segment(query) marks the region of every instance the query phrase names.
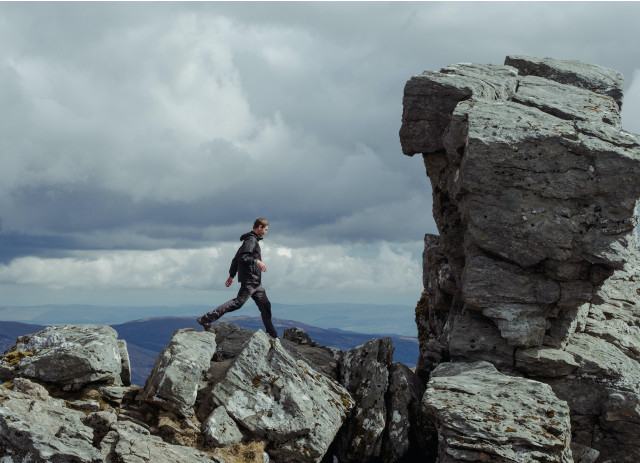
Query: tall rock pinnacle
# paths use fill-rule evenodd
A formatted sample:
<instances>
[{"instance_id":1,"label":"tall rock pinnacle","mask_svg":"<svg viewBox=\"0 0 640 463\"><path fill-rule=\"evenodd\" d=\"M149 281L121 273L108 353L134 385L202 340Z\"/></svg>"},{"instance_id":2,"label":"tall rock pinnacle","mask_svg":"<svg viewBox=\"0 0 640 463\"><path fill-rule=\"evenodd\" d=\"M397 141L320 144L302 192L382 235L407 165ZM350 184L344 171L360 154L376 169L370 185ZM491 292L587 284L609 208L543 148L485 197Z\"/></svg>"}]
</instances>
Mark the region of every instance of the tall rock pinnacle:
<instances>
[{"instance_id":1,"label":"tall rock pinnacle","mask_svg":"<svg viewBox=\"0 0 640 463\"><path fill-rule=\"evenodd\" d=\"M574 61L508 56L504 66L459 64L412 77L405 86L403 119L400 137L404 155L422 154L433 191L433 213L440 236L425 236L425 291L416 313L422 346L418 372L425 380L440 361L489 361L502 371L547 379L558 396L570 404L575 442L594 447L617 462L616 452L631 454L640 461L639 444L612 445L614 425L606 420L612 415L623 421L640 422L640 411L621 413L640 402L640 277L638 273L638 200L640 196L640 137L621 129L622 77L617 71ZM630 395L605 412L600 405L586 407L588 388L599 391L602 400L611 405L620 391ZM639 442L638 434L626 438Z\"/></svg>"}]
</instances>

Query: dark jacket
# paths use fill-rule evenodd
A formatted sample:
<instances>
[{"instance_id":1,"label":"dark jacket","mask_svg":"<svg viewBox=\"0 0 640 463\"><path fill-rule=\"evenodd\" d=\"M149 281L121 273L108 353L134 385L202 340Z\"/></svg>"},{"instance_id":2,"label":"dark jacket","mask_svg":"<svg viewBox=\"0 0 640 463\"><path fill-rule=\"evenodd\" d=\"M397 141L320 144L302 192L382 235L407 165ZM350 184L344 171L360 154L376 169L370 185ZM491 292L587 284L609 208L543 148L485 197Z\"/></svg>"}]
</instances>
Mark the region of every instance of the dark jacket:
<instances>
[{"instance_id":1,"label":"dark jacket","mask_svg":"<svg viewBox=\"0 0 640 463\"><path fill-rule=\"evenodd\" d=\"M229 271L230 277L234 278L237 273L240 284L261 285L261 271L255 262L261 259L261 249L258 242L263 238L252 231L242 235L240 239L243 243L238 250L231 263Z\"/></svg>"}]
</instances>

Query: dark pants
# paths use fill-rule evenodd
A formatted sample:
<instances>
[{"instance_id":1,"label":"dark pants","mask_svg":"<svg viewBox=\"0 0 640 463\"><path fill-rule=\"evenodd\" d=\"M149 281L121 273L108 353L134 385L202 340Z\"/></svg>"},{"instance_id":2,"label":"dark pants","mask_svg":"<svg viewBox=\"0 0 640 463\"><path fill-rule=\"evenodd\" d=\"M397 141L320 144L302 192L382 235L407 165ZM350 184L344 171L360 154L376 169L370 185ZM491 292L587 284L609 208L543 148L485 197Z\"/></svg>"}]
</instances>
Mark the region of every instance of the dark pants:
<instances>
[{"instance_id":1,"label":"dark pants","mask_svg":"<svg viewBox=\"0 0 640 463\"><path fill-rule=\"evenodd\" d=\"M271 320L271 304L262 285L253 286L242 284L237 297L228 301L209 312L202 317L202 321L209 323L216 321L225 314L239 309L247 302L249 298L252 298L261 312L262 319L267 333L274 338L278 336Z\"/></svg>"}]
</instances>

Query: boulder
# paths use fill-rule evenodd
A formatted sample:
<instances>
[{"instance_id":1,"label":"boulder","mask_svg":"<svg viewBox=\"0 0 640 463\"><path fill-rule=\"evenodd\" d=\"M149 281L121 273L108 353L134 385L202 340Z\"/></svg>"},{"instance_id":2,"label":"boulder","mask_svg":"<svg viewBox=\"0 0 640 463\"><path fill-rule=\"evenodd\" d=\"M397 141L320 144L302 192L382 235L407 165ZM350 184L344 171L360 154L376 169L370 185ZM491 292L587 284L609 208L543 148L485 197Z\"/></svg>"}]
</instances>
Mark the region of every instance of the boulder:
<instances>
[{"instance_id":1,"label":"boulder","mask_svg":"<svg viewBox=\"0 0 640 463\"><path fill-rule=\"evenodd\" d=\"M63 400L50 397L45 389L25 379L16 379L15 391L0 386L0 448L2 452L13 456L15 461L44 461L57 463L78 462L102 462L103 458L98 450L93 445L93 429L83 424L84 413L67 408Z\"/></svg>"},{"instance_id":2,"label":"boulder","mask_svg":"<svg viewBox=\"0 0 640 463\"><path fill-rule=\"evenodd\" d=\"M311 365L315 370L324 374L335 380L339 380L339 362L343 352L338 349L324 346L312 341L308 334L299 328L290 328L285 330L283 334L282 345L294 358L302 360Z\"/></svg>"},{"instance_id":3,"label":"boulder","mask_svg":"<svg viewBox=\"0 0 640 463\"><path fill-rule=\"evenodd\" d=\"M135 463L161 463L192 462L198 463L211 462L211 457L206 453L187 446L168 444L159 437L151 435L148 430L132 422L119 422L112 425L109 431L99 445L103 460L108 463L112 462Z\"/></svg>"},{"instance_id":4,"label":"boulder","mask_svg":"<svg viewBox=\"0 0 640 463\"><path fill-rule=\"evenodd\" d=\"M244 345L252 336L255 332L240 327L232 323L222 321L218 321L211 326L210 331L214 333L216 337L217 348L213 360L219 362L235 358L241 351Z\"/></svg>"},{"instance_id":5,"label":"boulder","mask_svg":"<svg viewBox=\"0 0 640 463\"><path fill-rule=\"evenodd\" d=\"M150 402L186 417L192 416L195 412L194 408L201 379L209 368L211 360L216 351L216 336L213 332L190 329L181 329L175 332L170 342L157 357L153 370L146 382L144 390L140 395L140 399Z\"/></svg>"},{"instance_id":6,"label":"boulder","mask_svg":"<svg viewBox=\"0 0 640 463\"><path fill-rule=\"evenodd\" d=\"M384 433L387 421L387 409L385 398L389 384L389 368L392 364L394 347L391 338L379 338L370 341L353 349L346 351L343 356L341 371L341 382L353 397L357 406L340 434L338 456L340 462L364 462L380 457L382 449Z\"/></svg>"},{"instance_id":7,"label":"boulder","mask_svg":"<svg viewBox=\"0 0 640 463\"><path fill-rule=\"evenodd\" d=\"M216 447L225 447L239 443L243 437L241 432L236 424L227 413L224 407L220 406L215 409L202 425L202 434L206 442L211 444Z\"/></svg>"},{"instance_id":8,"label":"boulder","mask_svg":"<svg viewBox=\"0 0 640 463\"><path fill-rule=\"evenodd\" d=\"M256 331L227 369L224 377L213 385L211 392L212 399L216 405L224 407L231 418L255 438L263 438L269 442L267 451L276 461L319 462L324 456L348 413L354 405L354 401L346 389L326 376L316 371L304 361L295 359L283 348L280 340L271 338L262 331Z\"/></svg>"},{"instance_id":9,"label":"boulder","mask_svg":"<svg viewBox=\"0 0 640 463\"><path fill-rule=\"evenodd\" d=\"M539 382L501 374L488 362L469 363L443 363L433 371L422 402L424 410L436 423L439 441L438 456L440 463L471 461L489 461L498 463L525 462L573 462L570 446L571 440L571 430L568 405L556 397L550 386Z\"/></svg>"},{"instance_id":10,"label":"boulder","mask_svg":"<svg viewBox=\"0 0 640 463\"><path fill-rule=\"evenodd\" d=\"M112 385L130 385L130 370L126 346L120 342L116 331L111 327L99 325L67 325L59 327L50 327L36 333L19 337L16 344L0 359L0 380L7 380L16 377L32 378L48 383L54 383L66 389L79 389L90 383L102 383Z\"/></svg>"}]
</instances>

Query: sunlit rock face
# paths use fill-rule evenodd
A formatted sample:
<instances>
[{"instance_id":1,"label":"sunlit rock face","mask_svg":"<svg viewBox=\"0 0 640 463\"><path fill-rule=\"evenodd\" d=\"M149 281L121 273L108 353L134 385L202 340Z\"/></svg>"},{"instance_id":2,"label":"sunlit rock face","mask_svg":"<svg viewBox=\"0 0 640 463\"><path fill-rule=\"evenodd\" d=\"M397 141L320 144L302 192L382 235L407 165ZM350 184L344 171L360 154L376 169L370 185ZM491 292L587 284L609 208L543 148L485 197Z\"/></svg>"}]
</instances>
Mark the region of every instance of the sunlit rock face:
<instances>
[{"instance_id":1,"label":"sunlit rock face","mask_svg":"<svg viewBox=\"0 0 640 463\"><path fill-rule=\"evenodd\" d=\"M81 388L92 383L102 383L112 385L129 385L131 380L129 358L124 339L119 341L117 332L109 326L95 325L67 325L59 327L50 327L36 333L20 337L12 348L0 360L0 380L6 381L16 377L25 377L55 384L68 390Z\"/></svg>"},{"instance_id":2,"label":"sunlit rock face","mask_svg":"<svg viewBox=\"0 0 640 463\"><path fill-rule=\"evenodd\" d=\"M574 446L584 455L600 452L601 458L622 461L640 460L640 410L633 407L639 400L640 320L637 231L640 190L640 138L621 129L622 77L618 72L585 63L509 55L503 65L458 64L412 77L406 84L400 140L406 156L421 153L433 191L433 214L440 234L425 236L424 269L425 290L416 313L422 350L417 372L425 381L438 363L488 361L507 374L525 375L550 384L558 398L567 401L571 410Z\"/></svg>"}]
</instances>

